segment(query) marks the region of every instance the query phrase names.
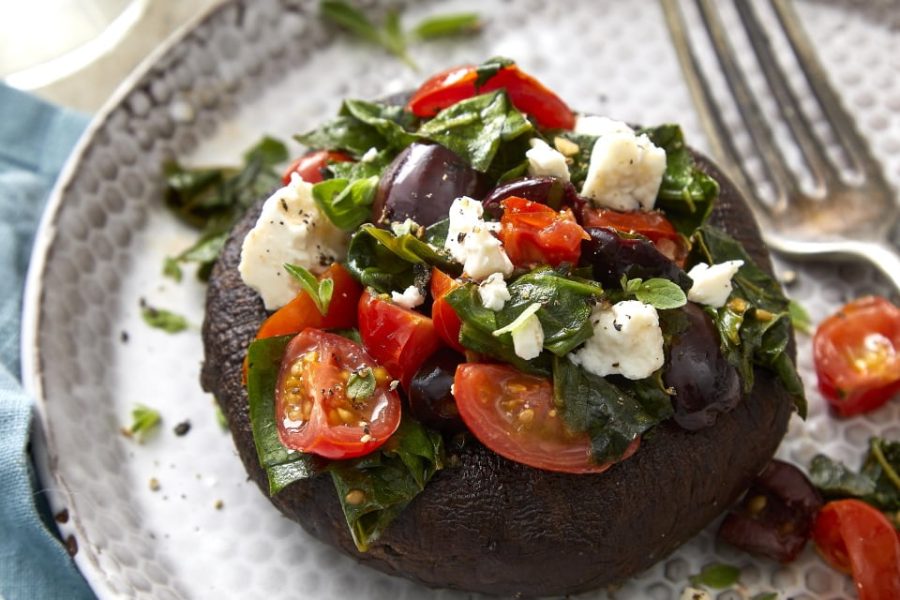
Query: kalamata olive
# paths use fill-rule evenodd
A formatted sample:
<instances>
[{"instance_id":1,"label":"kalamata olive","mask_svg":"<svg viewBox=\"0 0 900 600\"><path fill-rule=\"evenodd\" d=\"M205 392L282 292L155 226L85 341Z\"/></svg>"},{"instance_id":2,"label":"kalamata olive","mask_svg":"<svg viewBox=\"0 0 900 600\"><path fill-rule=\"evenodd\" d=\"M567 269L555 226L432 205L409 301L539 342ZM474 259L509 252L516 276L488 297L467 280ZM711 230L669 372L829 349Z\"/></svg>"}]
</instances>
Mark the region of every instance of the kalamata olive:
<instances>
[{"instance_id":1,"label":"kalamata olive","mask_svg":"<svg viewBox=\"0 0 900 600\"><path fill-rule=\"evenodd\" d=\"M474 170L457 154L437 144L414 143L401 152L386 169L380 180L373 206L372 219L375 223L390 221L403 221L408 218L425 227L448 217L450 206L455 199L461 196L480 198L490 189L490 184L484 175Z\"/></svg>"},{"instance_id":2,"label":"kalamata olive","mask_svg":"<svg viewBox=\"0 0 900 600\"><path fill-rule=\"evenodd\" d=\"M451 391L457 365L465 361L463 356L448 348L442 348L425 361L412 378L408 394L410 410L413 416L427 426L444 432L456 432L465 429Z\"/></svg>"},{"instance_id":3,"label":"kalamata olive","mask_svg":"<svg viewBox=\"0 0 900 600\"><path fill-rule=\"evenodd\" d=\"M697 430L713 425L719 414L730 411L737 405L741 398L740 380L736 369L725 359L720 350L720 338L711 318L698 305L689 302L680 310L686 321L681 331L673 336L663 376L665 385L675 389L673 403L675 410L674 420L682 427L689 430Z\"/></svg>"},{"instance_id":4,"label":"kalamata olive","mask_svg":"<svg viewBox=\"0 0 900 600\"><path fill-rule=\"evenodd\" d=\"M589 227L585 229L592 239L582 241L581 263L592 267L594 278L603 284L609 286L618 286L623 275L630 279L637 278L646 279L660 277L672 280L686 291L691 287L692 281L688 275L672 261L660 252L651 241L641 238L621 237L614 229L603 227Z\"/></svg>"},{"instance_id":5,"label":"kalamata olive","mask_svg":"<svg viewBox=\"0 0 900 600\"><path fill-rule=\"evenodd\" d=\"M572 208L577 214L585 203L583 199L579 197L573 185L553 177L538 177L534 178L521 178L503 184L497 187L488 194L483 201L483 205L485 212L496 218L501 218L503 211L501 205L502 200L514 196L548 205L556 210L566 207Z\"/></svg>"},{"instance_id":6,"label":"kalamata olive","mask_svg":"<svg viewBox=\"0 0 900 600\"><path fill-rule=\"evenodd\" d=\"M772 460L760 475L756 478L740 503L724 519L717 534L721 540L751 553L763 556L785 563L792 561L800 552L809 538L813 521L823 502L821 496L803 472L792 465L778 460Z\"/></svg>"}]
</instances>

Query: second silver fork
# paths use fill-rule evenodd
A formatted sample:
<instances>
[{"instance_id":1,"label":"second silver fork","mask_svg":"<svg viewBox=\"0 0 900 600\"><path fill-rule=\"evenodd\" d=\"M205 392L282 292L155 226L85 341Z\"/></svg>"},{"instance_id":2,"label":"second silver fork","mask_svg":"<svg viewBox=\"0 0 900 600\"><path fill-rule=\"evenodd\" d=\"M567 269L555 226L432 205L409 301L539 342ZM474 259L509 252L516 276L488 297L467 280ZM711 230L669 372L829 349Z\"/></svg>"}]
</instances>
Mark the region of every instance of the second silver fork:
<instances>
[{"instance_id":1,"label":"second silver fork","mask_svg":"<svg viewBox=\"0 0 900 600\"><path fill-rule=\"evenodd\" d=\"M715 0L695 0L718 61L766 174L773 187L772 197L763 202L757 195L759 189L737 149L706 77L692 48L685 19L677 0L661 0L674 45L688 85L714 153L734 177L754 206L766 242L774 249L798 257L830 256L836 257L852 255L869 261L885 274L900 295L900 255L891 239L900 211L896 197L865 142L855 128L853 120L842 107L789 0L769 0L813 94L859 180L853 184L842 181L839 169L824 150L786 77L751 1L735 0L735 6L761 69L777 103L781 117L787 125L815 182L815 190L805 193L789 168L783 151L776 143L772 128L755 97L739 64Z\"/></svg>"}]
</instances>

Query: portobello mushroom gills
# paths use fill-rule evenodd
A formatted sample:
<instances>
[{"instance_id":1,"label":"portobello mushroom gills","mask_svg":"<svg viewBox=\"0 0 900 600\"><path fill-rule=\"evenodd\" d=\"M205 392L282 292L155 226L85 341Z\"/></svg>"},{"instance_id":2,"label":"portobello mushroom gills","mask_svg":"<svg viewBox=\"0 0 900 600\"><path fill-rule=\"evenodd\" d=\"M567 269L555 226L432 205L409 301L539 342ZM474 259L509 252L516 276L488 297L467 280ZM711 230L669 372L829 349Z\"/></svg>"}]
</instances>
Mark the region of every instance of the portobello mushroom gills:
<instances>
[{"instance_id":1,"label":"portobello mushroom gills","mask_svg":"<svg viewBox=\"0 0 900 600\"><path fill-rule=\"evenodd\" d=\"M410 145L396 156L381 177L372 209L372 223L402 222L409 218L421 226L426 227L446 218L454 200L462 196L479 199L490 190L490 182L485 176L472 168L460 157L449 149L437 144L416 143Z\"/></svg>"}]
</instances>

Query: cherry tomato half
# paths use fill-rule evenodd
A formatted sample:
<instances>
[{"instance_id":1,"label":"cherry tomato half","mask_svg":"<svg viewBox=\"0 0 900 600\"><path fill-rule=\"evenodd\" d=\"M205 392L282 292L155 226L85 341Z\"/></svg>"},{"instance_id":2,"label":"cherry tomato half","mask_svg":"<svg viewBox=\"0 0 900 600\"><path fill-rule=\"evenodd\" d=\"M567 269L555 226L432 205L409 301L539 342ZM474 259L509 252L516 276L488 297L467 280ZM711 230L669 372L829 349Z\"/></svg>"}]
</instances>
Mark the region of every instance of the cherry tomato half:
<instances>
[{"instance_id":1,"label":"cherry tomato half","mask_svg":"<svg viewBox=\"0 0 900 600\"><path fill-rule=\"evenodd\" d=\"M407 389L413 376L425 360L442 345L431 319L415 311L381 298L366 291L361 296L358 307L358 320L361 339L370 355Z\"/></svg>"},{"instance_id":2,"label":"cherry tomato half","mask_svg":"<svg viewBox=\"0 0 900 600\"><path fill-rule=\"evenodd\" d=\"M432 318L435 330L442 340L453 349L461 353L466 352L459 341L461 322L458 316L445 298L447 294L461 285L459 281L449 276L436 268L432 268L430 287L433 299L432 310Z\"/></svg>"},{"instance_id":3,"label":"cherry tomato half","mask_svg":"<svg viewBox=\"0 0 900 600\"><path fill-rule=\"evenodd\" d=\"M640 234L650 239L661 253L680 266L683 266L689 249L686 239L678 233L670 221L659 211L644 211L624 212L607 209L584 206L581 211L581 224L585 227L609 227L622 232Z\"/></svg>"},{"instance_id":4,"label":"cherry tomato half","mask_svg":"<svg viewBox=\"0 0 900 600\"><path fill-rule=\"evenodd\" d=\"M354 327L356 323L356 309L362 289L345 268L338 263L334 263L319 277L319 281L330 277L333 282L333 291L327 314L323 316L318 310L311 297L304 291L300 291L292 301L268 317L257 333L257 339L298 333L308 327L325 329Z\"/></svg>"},{"instance_id":5,"label":"cherry tomato half","mask_svg":"<svg viewBox=\"0 0 900 600\"><path fill-rule=\"evenodd\" d=\"M870 411L882 405L900 390L900 309L884 298L872 296L854 300L819 325L813 340L814 361L820 390L837 414L845 417Z\"/></svg>"},{"instance_id":6,"label":"cherry tomato half","mask_svg":"<svg viewBox=\"0 0 900 600\"><path fill-rule=\"evenodd\" d=\"M398 393L389 389L390 379L385 369L379 366L360 345L346 338L316 329L305 329L288 344L283 360L276 389L276 420L280 440L288 448L333 459L344 459L368 454L383 444L396 430L400 423L401 403ZM352 398L348 396L348 383L355 372L359 376L371 376L375 381L375 388L367 396Z\"/></svg>"},{"instance_id":7,"label":"cherry tomato half","mask_svg":"<svg viewBox=\"0 0 900 600\"><path fill-rule=\"evenodd\" d=\"M331 163L353 161L352 157L342 152L334 151L319 150L307 153L299 157L287 168L282 177L283 186L289 184L293 173L298 173L303 180L309 183L320 183L323 179L323 169Z\"/></svg>"},{"instance_id":8,"label":"cherry tomato half","mask_svg":"<svg viewBox=\"0 0 900 600\"><path fill-rule=\"evenodd\" d=\"M571 211L567 209L558 212L543 204L516 197L510 197L501 202L502 212L500 238L509 257L515 266L558 265L564 261L575 265L580 257L582 241L591 238L576 221Z\"/></svg>"},{"instance_id":9,"label":"cherry tomato half","mask_svg":"<svg viewBox=\"0 0 900 600\"><path fill-rule=\"evenodd\" d=\"M852 573L860 600L895 600L900 597L900 542L893 526L881 512L866 503L852 499L829 502L820 510L813 529L813 539L819 552L832 567L846 573Z\"/></svg>"},{"instance_id":10,"label":"cherry tomato half","mask_svg":"<svg viewBox=\"0 0 900 600\"><path fill-rule=\"evenodd\" d=\"M418 117L428 118L433 117L441 110L473 96L504 88L510 100L517 109L533 117L542 128L572 130L575 125L575 114L559 97L536 79L520 70L516 64L500 68L497 73L479 86L476 85L478 76L475 66L464 65L445 70L429 78L413 95L406 108Z\"/></svg>"},{"instance_id":11,"label":"cherry tomato half","mask_svg":"<svg viewBox=\"0 0 900 600\"><path fill-rule=\"evenodd\" d=\"M453 393L462 419L478 440L492 451L513 461L544 470L571 473L599 473L608 469L612 463L594 464L591 453L591 442L588 434L571 432L555 409L551 381L523 373L508 365L465 363L458 366L454 380ZM622 461L636 451L639 443L639 438L627 449Z\"/></svg>"}]
</instances>

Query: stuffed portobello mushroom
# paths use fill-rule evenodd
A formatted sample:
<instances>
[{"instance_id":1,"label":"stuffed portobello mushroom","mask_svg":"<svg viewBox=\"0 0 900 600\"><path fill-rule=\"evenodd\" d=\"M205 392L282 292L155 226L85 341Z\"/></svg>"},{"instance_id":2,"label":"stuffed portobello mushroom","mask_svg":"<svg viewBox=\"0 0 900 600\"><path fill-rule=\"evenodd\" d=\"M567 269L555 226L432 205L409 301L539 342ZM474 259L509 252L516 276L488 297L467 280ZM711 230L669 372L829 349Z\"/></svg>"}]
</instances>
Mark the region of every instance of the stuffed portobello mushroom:
<instances>
[{"instance_id":1,"label":"stuffed portobello mushroom","mask_svg":"<svg viewBox=\"0 0 900 600\"><path fill-rule=\"evenodd\" d=\"M313 535L376 569L435 586L498 594L538 595L572 593L620 582L663 558L729 508L772 458L794 409L804 410L785 298L771 274L769 259L748 207L733 184L708 160L686 146L678 126L637 127L602 117L580 115L509 60L496 59L436 74L411 96L396 102L345 101L337 118L297 138L310 149L286 171L283 187L257 203L234 229L209 280L202 383L220 402L246 470L278 509Z\"/></svg>"}]
</instances>

